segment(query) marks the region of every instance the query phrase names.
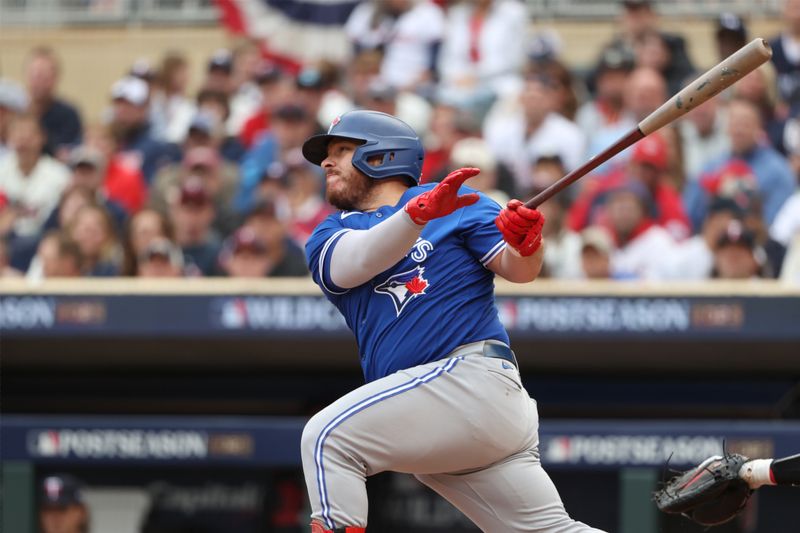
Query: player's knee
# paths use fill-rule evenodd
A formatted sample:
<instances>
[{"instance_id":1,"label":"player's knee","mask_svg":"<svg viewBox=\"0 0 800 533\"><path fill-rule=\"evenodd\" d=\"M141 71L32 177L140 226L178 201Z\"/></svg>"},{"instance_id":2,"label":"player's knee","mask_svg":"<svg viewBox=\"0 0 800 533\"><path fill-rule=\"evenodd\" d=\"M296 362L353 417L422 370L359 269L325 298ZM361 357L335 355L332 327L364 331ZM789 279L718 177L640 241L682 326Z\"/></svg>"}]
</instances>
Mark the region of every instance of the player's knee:
<instances>
[{"instance_id":1,"label":"player's knee","mask_svg":"<svg viewBox=\"0 0 800 533\"><path fill-rule=\"evenodd\" d=\"M301 441L301 450L304 457L313 457L320 435L325 426L324 421L320 420L321 416L315 414L306 424L303 430Z\"/></svg>"}]
</instances>

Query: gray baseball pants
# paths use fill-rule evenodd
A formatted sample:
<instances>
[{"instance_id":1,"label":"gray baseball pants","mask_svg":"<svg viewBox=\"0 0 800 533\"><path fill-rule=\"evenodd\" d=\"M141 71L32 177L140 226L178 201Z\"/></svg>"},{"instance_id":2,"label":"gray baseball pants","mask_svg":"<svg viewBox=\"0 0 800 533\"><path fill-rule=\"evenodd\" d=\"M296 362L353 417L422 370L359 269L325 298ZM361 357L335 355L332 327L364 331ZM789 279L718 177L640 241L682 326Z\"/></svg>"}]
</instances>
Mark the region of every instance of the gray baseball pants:
<instances>
[{"instance_id":1,"label":"gray baseball pants","mask_svg":"<svg viewBox=\"0 0 800 533\"><path fill-rule=\"evenodd\" d=\"M385 471L410 473L452 503L485 532L603 533L568 517L554 484L540 464L538 450L538 414L536 406L523 387L516 367L501 359L483 356L484 341L462 346L444 359L397 372L352 391L312 417L304 429L301 448L304 473L312 509L312 518L331 529L349 526L366 527L368 510L365 477Z\"/></svg>"}]
</instances>

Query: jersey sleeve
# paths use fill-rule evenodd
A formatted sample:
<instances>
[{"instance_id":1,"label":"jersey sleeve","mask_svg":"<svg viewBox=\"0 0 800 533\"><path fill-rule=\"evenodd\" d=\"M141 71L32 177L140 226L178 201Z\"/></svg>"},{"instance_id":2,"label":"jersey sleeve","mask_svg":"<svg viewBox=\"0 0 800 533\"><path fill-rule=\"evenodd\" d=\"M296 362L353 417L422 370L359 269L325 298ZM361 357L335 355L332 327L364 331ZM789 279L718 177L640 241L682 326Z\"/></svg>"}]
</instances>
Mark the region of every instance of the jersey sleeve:
<instances>
[{"instance_id":1,"label":"jersey sleeve","mask_svg":"<svg viewBox=\"0 0 800 533\"><path fill-rule=\"evenodd\" d=\"M305 248L308 267L313 279L329 297L346 293L348 289L341 288L334 284L330 276L330 263L334 246L345 233L352 230L342 225L339 215L335 214L330 216L317 226L308 240Z\"/></svg>"},{"instance_id":2,"label":"jersey sleeve","mask_svg":"<svg viewBox=\"0 0 800 533\"><path fill-rule=\"evenodd\" d=\"M505 248L505 242L502 235L494 222L500 211L500 205L484 194L479 192L480 198L478 202L463 209L459 226L461 230L461 235L470 254L485 267ZM462 188L461 194L474 191L467 188Z\"/></svg>"}]
</instances>

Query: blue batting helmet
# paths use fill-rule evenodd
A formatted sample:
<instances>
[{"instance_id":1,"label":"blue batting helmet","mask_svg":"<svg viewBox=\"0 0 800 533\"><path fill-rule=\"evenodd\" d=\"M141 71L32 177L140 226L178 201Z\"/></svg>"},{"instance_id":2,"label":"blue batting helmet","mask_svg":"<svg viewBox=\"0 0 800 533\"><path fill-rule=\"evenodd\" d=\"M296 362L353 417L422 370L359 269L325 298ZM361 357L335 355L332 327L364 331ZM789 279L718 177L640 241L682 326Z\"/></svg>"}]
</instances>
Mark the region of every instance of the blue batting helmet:
<instances>
[{"instance_id":1,"label":"blue batting helmet","mask_svg":"<svg viewBox=\"0 0 800 533\"><path fill-rule=\"evenodd\" d=\"M355 150L352 160L353 166L370 178L381 179L400 176L410 178L416 185L419 181L424 153L420 139L410 126L396 117L381 112L362 110L356 110L345 113L333 121L326 134L315 135L305 141L302 150L305 159L319 166L327 156L327 146L332 139L337 138L349 140L361 143ZM383 157L379 165L367 164L368 160L378 156Z\"/></svg>"}]
</instances>

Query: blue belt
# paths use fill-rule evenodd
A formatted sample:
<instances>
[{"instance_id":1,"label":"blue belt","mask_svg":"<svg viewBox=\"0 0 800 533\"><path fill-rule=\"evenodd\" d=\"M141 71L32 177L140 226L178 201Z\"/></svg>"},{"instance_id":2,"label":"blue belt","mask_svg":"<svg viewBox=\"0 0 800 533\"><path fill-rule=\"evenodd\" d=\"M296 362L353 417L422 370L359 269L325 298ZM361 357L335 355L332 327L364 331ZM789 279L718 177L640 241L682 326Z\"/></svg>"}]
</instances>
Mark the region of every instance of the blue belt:
<instances>
[{"instance_id":1,"label":"blue belt","mask_svg":"<svg viewBox=\"0 0 800 533\"><path fill-rule=\"evenodd\" d=\"M503 359L513 364L518 369L520 369L514 353L509 347L502 344L495 344L485 343L483 350L483 355L486 357Z\"/></svg>"},{"instance_id":2,"label":"blue belt","mask_svg":"<svg viewBox=\"0 0 800 533\"><path fill-rule=\"evenodd\" d=\"M519 367L514 352L506 345L498 341L480 341L460 346L446 356L446 358L469 355L483 355L484 357L497 358L507 361L512 364L519 370Z\"/></svg>"}]
</instances>

